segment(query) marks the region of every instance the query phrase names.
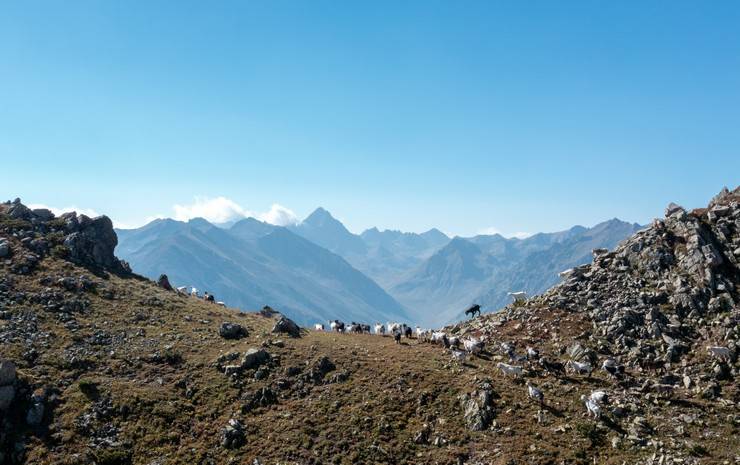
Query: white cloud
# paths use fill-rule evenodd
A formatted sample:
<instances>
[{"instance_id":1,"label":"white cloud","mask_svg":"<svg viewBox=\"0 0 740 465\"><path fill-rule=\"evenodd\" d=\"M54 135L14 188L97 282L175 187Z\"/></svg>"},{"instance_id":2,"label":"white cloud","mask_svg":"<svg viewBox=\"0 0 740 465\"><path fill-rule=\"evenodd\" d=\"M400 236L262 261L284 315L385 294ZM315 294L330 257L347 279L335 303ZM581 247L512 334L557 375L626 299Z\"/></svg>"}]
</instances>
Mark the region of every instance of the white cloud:
<instances>
[{"instance_id":1,"label":"white cloud","mask_svg":"<svg viewBox=\"0 0 740 465\"><path fill-rule=\"evenodd\" d=\"M47 209L51 211L56 216L66 213L74 211L78 214L83 214L87 216L93 218L101 215L93 209L84 208L80 208L75 206L71 206L62 208L58 208L41 204L29 204L28 207L32 209Z\"/></svg>"},{"instance_id":2,"label":"white cloud","mask_svg":"<svg viewBox=\"0 0 740 465\"><path fill-rule=\"evenodd\" d=\"M214 198L202 197L195 197L194 202L188 205L174 205L175 219L179 221L187 221L194 218L203 218L212 223L224 223L248 217L252 217L271 224L282 226L297 223L297 216L293 211L279 204L273 204L269 211L261 213L248 210L234 201L222 196Z\"/></svg>"},{"instance_id":3,"label":"white cloud","mask_svg":"<svg viewBox=\"0 0 740 465\"><path fill-rule=\"evenodd\" d=\"M205 197L196 197L193 203L189 205L174 205L175 219L179 221L187 221L191 219L200 217L215 223L223 223L237 219L252 216L251 212L244 209L235 202L225 197L220 196L212 199Z\"/></svg>"},{"instance_id":4,"label":"white cloud","mask_svg":"<svg viewBox=\"0 0 740 465\"><path fill-rule=\"evenodd\" d=\"M480 235L494 235L499 234L503 235L501 231L494 227L489 227L478 231L477 234Z\"/></svg>"},{"instance_id":5,"label":"white cloud","mask_svg":"<svg viewBox=\"0 0 740 465\"><path fill-rule=\"evenodd\" d=\"M295 213L291 210L278 204L273 204L268 212L258 215L258 219L267 223L280 226L285 226L295 224L299 221Z\"/></svg>"},{"instance_id":6,"label":"white cloud","mask_svg":"<svg viewBox=\"0 0 740 465\"><path fill-rule=\"evenodd\" d=\"M523 232L505 233L495 227L489 227L478 231L478 235L494 235L498 234L504 237L509 238L525 239L526 238L532 236L532 233L527 232Z\"/></svg>"}]
</instances>

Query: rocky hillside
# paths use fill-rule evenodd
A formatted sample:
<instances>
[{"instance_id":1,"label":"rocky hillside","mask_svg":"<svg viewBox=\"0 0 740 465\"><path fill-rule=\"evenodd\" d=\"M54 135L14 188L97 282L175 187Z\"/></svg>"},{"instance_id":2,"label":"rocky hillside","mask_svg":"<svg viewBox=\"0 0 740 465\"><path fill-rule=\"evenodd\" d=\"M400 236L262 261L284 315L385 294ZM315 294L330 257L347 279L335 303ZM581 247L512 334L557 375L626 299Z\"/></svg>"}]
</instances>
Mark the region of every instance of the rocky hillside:
<instances>
[{"instance_id":1,"label":"rocky hillside","mask_svg":"<svg viewBox=\"0 0 740 465\"><path fill-rule=\"evenodd\" d=\"M448 328L446 334L485 339L482 351L469 356L411 338L397 344L390 337L299 330L272 312L242 313L170 291L132 273L112 255L116 240L108 219L69 215L56 219L48 211L30 211L18 203L0 204L0 463L117 465L330 463L443 464L730 464L740 462L738 368L738 259L740 255L740 191L721 193L707 209L686 212L677 206L669 208L668 215L611 252L598 251L594 264L577 269L564 283L524 305ZM602 389L610 398L597 404L598 415L589 416L580 397ZM561 371L561 364L570 360L596 367L591 375ZM527 383L544 394L542 401L529 397ZM718 346L721 358L710 357L705 346ZM510 364L511 376L496 367L501 361ZM612 357L611 373L597 367Z\"/></svg>"}]
</instances>

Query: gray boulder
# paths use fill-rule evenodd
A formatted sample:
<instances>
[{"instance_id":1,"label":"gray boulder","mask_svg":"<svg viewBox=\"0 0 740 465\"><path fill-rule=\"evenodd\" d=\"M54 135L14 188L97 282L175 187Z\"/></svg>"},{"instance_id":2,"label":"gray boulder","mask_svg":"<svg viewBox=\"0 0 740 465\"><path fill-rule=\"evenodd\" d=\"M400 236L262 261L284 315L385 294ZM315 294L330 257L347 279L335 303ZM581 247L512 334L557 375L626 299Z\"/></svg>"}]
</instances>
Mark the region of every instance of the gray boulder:
<instances>
[{"instance_id":1,"label":"gray boulder","mask_svg":"<svg viewBox=\"0 0 740 465\"><path fill-rule=\"evenodd\" d=\"M244 431L244 427L240 421L236 419L230 419L227 426L222 430L221 439L221 445L227 449L233 449L238 448L244 445L246 441L246 436Z\"/></svg>"},{"instance_id":2,"label":"gray boulder","mask_svg":"<svg viewBox=\"0 0 740 465\"><path fill-rule=\"evenodd\" d=\"M16 368L14 363L8 360L0 360L0 386L10 385L14 383L16 379Z\"/></svg>"},{"instance_id":3,"label":"gray boulder","mask_svg":"<svg viewBox=\"0 0 740 465\"><path fill-rule=\"evenodd\" d=\"M0 259L8 257L10 254L10 246L7 242L7 240L3 238L0 238Z\"/></svg>"},{"instance_id":4,"label":"gray boulder","mask_svg":"<svg viewBox=\"0 0 740 465\"><path fill-rule=\"evenodd\" d=\"M220 325L219 331L219 335L226 339L239 339L248 336L248 331L242 326L235 323L225 322Z\"/></svg>"},{"instance_id":5,"label":"gray boulder","mask_svg":"<svg viewBox=\"0 0 740 465\"><path fill-rule=\"evenodd\" d=\"M45 410L46 392L42 389L35 391L31 398L30 406L27 412L26 419L27 424L31 426L37 426L41 424L44 418Z\"/></svg>"},{"instance_id":6,"label":"gray boulder","mask_svg":"<svg viewBox=\"0 0 740 465\"><path fill-rule=\"evenodd\" d=\"M255 369L270 360L270 354L264 349L258 349L252 348L247 350L247 351L242 359L241 366L244 369Z\"/></svg>"},{"instance_id":7,"label":"gray boulder","mask_svg":"<svg viewBox=\"0 0 740 465\"><path fill-rule=\"evenodd\" d=\"M290 336L295 338L300 337L300 328L295 322L288 318L283 316L276 322L272 329L272 333L284 333Z\"/></svg>"}]
</instances>

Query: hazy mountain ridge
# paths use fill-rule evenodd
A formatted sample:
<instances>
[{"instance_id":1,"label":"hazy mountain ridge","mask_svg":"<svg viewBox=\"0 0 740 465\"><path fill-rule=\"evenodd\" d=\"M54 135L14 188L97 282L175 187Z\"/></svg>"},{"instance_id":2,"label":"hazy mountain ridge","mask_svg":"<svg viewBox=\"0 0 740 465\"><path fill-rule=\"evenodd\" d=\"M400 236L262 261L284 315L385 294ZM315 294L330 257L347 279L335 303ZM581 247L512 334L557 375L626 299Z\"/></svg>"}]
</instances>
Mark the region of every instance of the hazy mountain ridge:
<instances>
[{"instance_id":1,"label":"hazy mountain ridge","mask_svg":"<svg viewBox=\"0 0 740 465\"><path fill-rule=\"evenodd\" d=\"M157 220L137 230L121 230L118 253L144 275L154 277L166 270L175 283L186 284L209 283L209 289L230 304L245 308L256 308L270 302L285 307L287 312L303 323L341 316L370 321L407 317L411 321L427 326L438 326L463 317L462 311L472 303L480 303L486 311L494 311L508 303L507 291L524 290L531 294L541 293L558 281L557 273L563 269L589 262L592 248L611 248L638 229L638 225L612 219L590 228L575 226L565 231L536 234L525 239L507 238L497 234L450 238L435 228L421 234L371 228L358 235L351 232L326 209L319 207L302 222L286 227L275 226L252 218L245 218L226 228L198 218L185 223L169 220Z\"/></svg>"},{"instance_id":2,"label":"hazy mountain ridge","mask_svg":"<svg viewBox=\"0 0 740 465\"><path fill-rule=\"evenodd\" d=\"M409 319L403 307L371 280L355 269L341 257L283 228L248 218L233 224L228 230L215 226L202 219L196 219L185 223L172 220L158 220L136 230L119 230L119 244L116 253L129 262L137 272L154 279L161 273L166 273L175 285L193 285L200 289L209 291L230 305L245 309L255 309L267 305L272 305L304 324L336 318L351 320L373 321L377 319Z\"/></svg>"},{"instance_id":3,"label":"hazy mountain ridge","mask_svg":"<svg viewBox=\"0 0 740 465\"><path fill-rule=\"evenodd\" d=\"M590 251L595 248L612 248L639 229L639 225L613 219L589 228L577 226L562 232L537 234L525 239L505 238L499 235L473 237L468 239L456 237L419 267L411 277L390 289L389 293L402 303L418 318L433 326L447 323L463 317L463 310L472 303L481 304L486 312L496 310L509 303L507 292L524 290L531 295L543 292L558 281L557 273L567 268L591 261Z\"/></svg>"}]
</instances>

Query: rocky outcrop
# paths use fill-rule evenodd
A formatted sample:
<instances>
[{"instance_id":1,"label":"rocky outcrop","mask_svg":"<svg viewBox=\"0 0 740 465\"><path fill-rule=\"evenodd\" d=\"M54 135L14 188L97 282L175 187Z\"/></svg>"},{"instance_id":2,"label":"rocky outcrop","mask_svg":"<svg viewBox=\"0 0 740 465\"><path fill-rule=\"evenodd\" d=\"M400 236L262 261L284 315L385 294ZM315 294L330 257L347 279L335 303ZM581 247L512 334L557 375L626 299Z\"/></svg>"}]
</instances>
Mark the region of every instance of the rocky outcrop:
<instances>
[{"instance_id":1,"label":"rocky outcrop","mask_svg":"<svg viewBox=\"0 0 740 465\"><path fill-rule=\"evenodd\" d=\"M107 216L102 216L92 219L84 215L75 216L71 215L63 215L62 219L66 216L66 227L70 232L64 240L64 245L69 249L69 259L84 265L99 267L116 272L130 271L115 257L114 251L118 241L112 222Z\"/></svg>"},{"instance_id":2,"label":"rocky outcrop","mask_svg":"<svg viewBox=\"0 0 740 465\"><path fill-rule=\"evenodd\" d=\"M28 252L18 254L14 268L17 272L24 274L33 270L40 259L50 253L84 266L121 274L131 273L128 265L115 257L114 252L118 242L111 220L105 216L90 218L85 215L78 215L74 212L66 213L57 218L52 212L46 209L30 209L21 203L20 198L13 201L0 204L0 232L4 230L15 236ZM0 258L8 258L12 249L7 239L0 238Z\"/></svg>"},{"instance_id":3,"label":"rocky outcrop","mask_svg":"<svg viewBox=\"0 0 740 465\"><path fill-rule=\"evenodd\" d=\"M463 412L463 416L466 426L473 431L481 431L489 428L494 419L495 415L494 404L493 405L494 398L498 397L489 381L483 381L473 393L465 394L460 397L460 405Z\"/></svg>"}]
</instances>

